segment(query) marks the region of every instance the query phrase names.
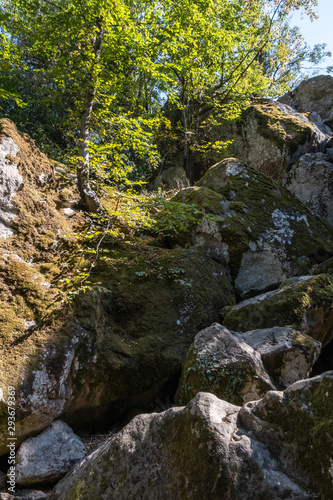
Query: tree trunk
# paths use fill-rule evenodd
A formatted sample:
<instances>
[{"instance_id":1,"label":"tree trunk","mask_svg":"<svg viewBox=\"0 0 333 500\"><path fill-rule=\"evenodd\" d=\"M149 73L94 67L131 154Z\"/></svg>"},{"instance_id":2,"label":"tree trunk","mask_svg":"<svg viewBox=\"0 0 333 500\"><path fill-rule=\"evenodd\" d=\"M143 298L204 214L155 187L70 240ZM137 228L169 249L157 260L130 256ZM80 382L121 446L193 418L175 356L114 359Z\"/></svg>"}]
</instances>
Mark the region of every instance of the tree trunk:
<instances>
[{"instance_id":1,"label":"tree trunk","mask_svg":"<svg viewBox=\"0 0 333 500\"><path fill-rule=\"evenodd\" d=\"M101 20L97 20L97 25L98 29L94 43L94 60L92 66L90 78L90 86L87 92L84 105L84 110L81 116L79 150L79 154L82 158L82 161L78 164L77 169L78 188L83 206L90 212L96 212L101 208L100 201L96 193L91 189L89 179L89 158L88 143L90 135L90 128L91 118L94 101L96 94L96 86L94 82L94 74L95 66L99 59L101 54L103 35L103 30L101 26Z\"/></svg>"}]
</instances>

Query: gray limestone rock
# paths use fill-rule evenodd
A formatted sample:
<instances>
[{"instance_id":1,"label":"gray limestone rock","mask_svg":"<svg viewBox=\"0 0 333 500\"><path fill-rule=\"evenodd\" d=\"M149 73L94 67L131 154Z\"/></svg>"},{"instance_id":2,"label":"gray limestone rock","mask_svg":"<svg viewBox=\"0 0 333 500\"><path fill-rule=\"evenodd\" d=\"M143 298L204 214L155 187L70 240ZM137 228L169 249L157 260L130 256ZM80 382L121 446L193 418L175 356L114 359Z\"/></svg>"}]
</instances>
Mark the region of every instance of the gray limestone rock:
<instances>
[{"instance_id":1,"label":"gray limestone rock","mask_svg":"<svg viewBox=\"0 0 333 500\"><path fill-rule=\"evenodd\" d=\"M333 372L331 371L308 380L299 381L292 385L283 392L269 391L261 401L248 403L241 408L240 415L242 425L264 444L277 460L284 472L289 474L306 487L312 489L323 500L332 500L333 489Z\"/></svg>"},{"instance_id":2,"label":"gray limestone rock","mask_svg":"<svg viewBox=\"0 0 333 500\"><path fill-rule=\"evenodd\" d=\"M286 175L283 180L284 186L292 192L301 201L306 205L315 213L333 225L333 158L323 153L313 153L302 156L298 161Z\"/></svg>"},{"instance_id":3,"label":"gray limestone rock","mask_svg":"<svg viewBox=\"0 0 333 500\"><path fill-rule=\"evenodd\" d=\"M246 165L236 158L228 158L211 167L195 186L180 191L172 200L194 205L213 217L207 218L203 217L199 224L192 227L188 240L194 245L202 246L208 255L228 269L237 293L244 298L254 295L278 285L287 278L308 273L321 250L329 254L333 249L333 227L313 213L291 192L257 170ZM178 240L182 245L184 238L183 233Z\"/></svg>"},{"instance_id":4,"label":"gray limestone rock","mask_svg":"<svg viewBox=\"0 0 333 500\"><path fill-rule=\"evenodd\" d=\"M249 331L237 334L243 342L247 343L260 354L264 367L277 387L281 389L287 387L297 381L309 377L312 368L319 356L321 351L321 343L313 339L307 335L291 328L285 327L271 327L273 328L262 329Z\"/></svg>"},{"instance_id":5,"label":"gray limestone rock","mask_svg":"<svg viewBox=\"0 0 333 500\"><path fill-rule=\"evenodd\" d=\"M299 86L279 99L280 102L287 104L302 113L311 112L315 112L319 114L326 125L332 129L333 127L333 77L328 75L319 75L303 81Z\"/></svg>"},{"instance_id":6,"label":"gray limestone rock","mask_svg":"<svg viewBox=\"0 0 333 500\"><path fill-rule=\"evenodd\" d=\"M14 234L16 232L12 227L12 223L18 213L12 202L13 195L23 186L23 177L19 174L17 164L6 157L9 155L14 158L19 150L19 148L12 138L4 136L0 145L0 237L5 239Z\"/></svg>"},{"instance_id":7,"label":"gray limestone rock","mask_svg":"<svg viewBox=\"0 0 333 500\"><path fill-rule=\"evenodd\" d=\"M62 478L74 465L78 461L86 456L86 449L80 438L76 436L70 427L60 420L56 420L53 424L36 437L29 439L22 443L17 453L16 468L16 483L20 485L28 485L56 481Z\"/></svg>"},{"instance_id":8,"label":"gray limestone rock","mask_svg":"<svg viewBox=\"0 0 333 500\"><path fill-rule=\"evenodd\" d=\"M186 404L200 391L210 392L222 399L234 404L242 404L248 401L260 399L268 391L276 388L264 367L259 352L237 335L217 323L214 324L198 333L184 361L182 373L175 399L178 404Z\"/></svg>"},{"instance_id":9,"label":"gray limestone rock","mask_svg":"<svg viewBox=\"0 0 333 500\"><path fill-rule=\"evenodd\" d=\"M80 463L56 486L49 500L92 500L97 498L112 500L198 500L202 499L217 500L259 500L265 498L280 500L284 498L291 500L309 500L314 497L298 485L286 473L282 473L279 465L259 441L238 426L238 416L240 408L218 399L213 394L200 393L184 408L172 408L160 414L142 415L134 418L123 430Z\"/></svg>"},{"instance_id":10,"label":"gray limestone rock","mask_svg":"<svg viewBox=\"0 0 333 500\"><path fill-rule=\"evenodd\" d=\"M306 276L286 281L277 289L240 302L236 306L228 307L223 310L224 318L223 323L228 329L239 332L245 332L258 329L289 326L317 340L325 347L333 338L333 280L330 274L320 274L315 276Z\"/></svg>"}]
</instances>

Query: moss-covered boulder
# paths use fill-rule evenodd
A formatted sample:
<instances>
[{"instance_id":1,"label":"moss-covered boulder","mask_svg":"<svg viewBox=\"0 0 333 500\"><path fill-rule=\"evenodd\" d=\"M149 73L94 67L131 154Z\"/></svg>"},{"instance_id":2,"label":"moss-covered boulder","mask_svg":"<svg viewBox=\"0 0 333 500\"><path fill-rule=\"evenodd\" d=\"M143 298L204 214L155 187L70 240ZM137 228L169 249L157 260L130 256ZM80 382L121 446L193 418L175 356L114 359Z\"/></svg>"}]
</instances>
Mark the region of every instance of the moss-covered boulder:
<instances>
[{"instance_id":1,"label":"moss-covered boulder","mask_svg":"<svg viewBox=\"0 0 333 500\"><path fill-rule=\"evenodd\" d=\"M269 390L276 389L264 367L259 353L237 335L216 323L197 334L188 352L183 365L182 373L175 399L177 404L183 405L188 403L199 391L210 392L220 398L233 404L241 405L248 401L259 399Z\"/></svg>"},{"instance_id":2,"label":"moss-covered boulder","mask_svg":"<svg viewBox=\"0 0 333 500\"><path fill-rule=\"evenodd\" d=\"M266 499L311 500L313 496L312 492L304 489L297 484L288 472L282 472L279 464L257 439L239 427L238 416L240 408L218 399L212 394L200 393L184 408L172 408L163 413L137 416L120 432L100 447L72 470L55 488L51 494L50 500L92 500L98 498L113 500L143 499L148 500L164 499L173 500L200 500L204 499L215 500L245 499L258 500Z\"/></svg>"},{"instance_id":3,"label":"moss-covered boulder","mask_svg":"<svg viewBox=\"0 0 333 500\"><path fill-rule=\"evenodd\" d=\"M28 136L20 134L9 120L0 120L0 140L7 136L10 145L16 144L16 156L6 154L4 160L15 164L22 183L19 190L12 193L10 202L15 207L16 215L10 222L11 234L0 239L0 453L6 453L7 427L8 423L7 392L8 386L16 389L16 428L17 446L26 438L37 434L60 416L76 428L116 421L131 407L147 407L158 396L169 393L181 369L181 363L197 331L217 320L222 306L235 302L233 290L221 266L207 257L202 249L185 250L181 249L167 250L154 245L151 237L145 246L123 234L127 241L111 237L98 247L103 257L93 266L93 259L87 260L85 251L94 252L100 240L100 224L95 239L75 237L74 233L87 233L94 223L73 205L78 191L65 172L57 176L53 167ZM74 275L90 270L92 285L87 287L87 293L77 293L75 300L69 301L62 286L68 281L72 291L76 291Z\"/></svg>"},{"instance_id":4,"label":"moss-covered boulder","mask_svg":"<svg viewBox=\"0 0 333 500\"><path fill-rule=\"evenodd\" d=\"M333 372L327 372L322 375L306 380L297 382L282 392L269 392L261 401L248 403L241 409L240 414L241 421L247 430L251 430L257 438L267 446L279 463L283 471L291 475L306 488L310 488L316 496L312 497L327 500L332 499L333 484Z\"/></svg>"},{"instance_id":5,"label":"moss-covered boulder","mask_svg":"<svg viewBox=\"0 0 333 500\"><path fill-rule=\"evenodd\" d=\"M316 260L316 255L329 254L333 251L333 228L314 214L290 192L265 175L233 158L229 158L211 167L200 181L193 187L182 190L173 199L198 206L207 213L213 214L214 218L205 219L191 231L191 243L203 246L208 254L229 269L237 291L242 296L258 293L292 276L306 274Z\"/></svg>"},{"instance_id":6,"label":"moss-covered boulder","mask_svg":"<svg viewBox=\"0 0 333 500\"><path fill-rule=\"evenodd\" d=\"M330 135L323 133L312 120L283 103L271 101L261 101L250 105L243 113L240 123L232 128L233 133L231 137L234 141L229 150L230 154L239 158L244 162L257 169L276 180L281 180L283 176L288 170L303 154L315 152L324 152L326 147L330 140Z\"/></svg>"},{"instance_id":7,"label":"moss-covered boulder","mask_svg":"<svg viewBox=\"0 0 333 500\"><path fill-rule=\"evenodd\" d=\"M241 302L235 306L224 310L225 317L223 323L229 329L243 332L260 328L267 328L275 326L288 326L301 331L321 342L324 346L333 340L333 279L331 275L325 274L314 276L306 276L290 283L286 282L278 289Z\"/></svg>"},{"instance_id":8,"label":"moss-covered boulder","mask_svg":"<svg viewBox=\"0 0 333 500\"><path fill-rule=\"evenodd\" d=\"M2 357L1 384L4 395L8 385L16 385L18 414L16 432L18 442L42 429L60 415L77 429L117 420L130 408L136 406L143 408L157 397L165 384L179 373L183 359L197 331L218 318L221 306L233 303L234 298L232 289L219 265L210 260L200 248L189 251L179 249L162 254L153 267L146 256L135 256L133 260L117 267L117 271L104 269L104 283L108 282L108 291L88 294L78 299L68 319L63 318L62 325L35 328L9 351L17 332L9 332L4 340L2 352L8 353ZM6 446L4 435L0 445ZM6 413L1 424L6 425ZM21 363L16 363L18 355Z\"/></svg>"}]
</instances>

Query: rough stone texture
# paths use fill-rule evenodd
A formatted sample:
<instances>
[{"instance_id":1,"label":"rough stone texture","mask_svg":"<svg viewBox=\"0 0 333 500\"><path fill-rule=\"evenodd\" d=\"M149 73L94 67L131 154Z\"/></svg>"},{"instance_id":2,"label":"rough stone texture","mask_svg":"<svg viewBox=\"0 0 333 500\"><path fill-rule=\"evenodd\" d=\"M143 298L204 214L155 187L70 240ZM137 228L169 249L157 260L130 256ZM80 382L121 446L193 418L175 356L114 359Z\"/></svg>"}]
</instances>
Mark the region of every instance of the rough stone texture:
<instances>
[{"instance_id":1,"label":"rough stone texture","mask_svg":"<svg viewBox=\"0 0 333 500\"><path fill-rule=\"evenodd\" d=\"M316 260L316 256L321 252L329 253L333 251L332 227L313 213L290 192L265 175L233 158L229 158L211 167L200 181L193 187L180 191L172 200L193 204L215 216L214 220L203 219L201 223L192 229L191 240L193 244L203 246L208 254L229 270L237 292L244 297L266 290L289 277L307 273Z\"/></svg>"},{"instance_id":2,"label":"rough stone texture","mask_svg":"<svg viewBox=\"0 0 333 500\"><path fill-rule=\"evenodd\" d=\"M313 366L320 354L321 350L321 344L307 335L293 329L285 327L272 327L274 328L260 329L237 334L241 340L254 348L260 355L264 366L277 388L283 389L297 381L309 377Z\"/></svg>"},{"instance_id":3,"label":"rough stone texture","mask_svg":"<svg viewBox=\"0 0 333 500\"><path fill-rule=\"evenodd\" d=\"M12 202L13 195L21 188L23 181L22 176L19 174L17 164L7 158L9 156L15 158L19 148L15 142L9 137L3 137L0 146L0 238L6 238L14 234L15 230L11 226L13 221L17 215L17 211Z\"/></svg>"},{"instance_id":4,"label":"rough stone texture","mask_svg":"<svg viewBox=\"0 0 333 500\"><path fill-rule=\"evenodd\" d=\"M333 158L323 153L315 153L303 155L283 179L284 186L292 192L301 201L306 205L315 213L333 225Z\"/></svg>"},{"instance_id":5,"label":"rough stone texture","mask_svg":"<svg viewBox=\"0 0 333 500\"><path fill-rule=\"evenodd\" d=\"M328 75L320 75L303 81L297 88L281 97L279 101L292 107L301 112L315 112L319 114L326 125L333 129L333 77Z\"/></svg>"},{"instance_id":6,"label":"rough stone texture","mask_svg":"<svg viewBox=\"0 0 333 500\"><path fill-rule=\"evenodd\" d=\"M258 438L270 450L281 466L283 471L289 474L306 487L312 488L322 500L331 500L333 491L333 372L331 371L308 380L299 381L292 385L283 392L268 392L262 400L248 403L240 410L241 423Z\"/></svg>"},{"instance_id":7,"label":"rough stone texture","mask_svg":"<svg viewBox=\"0 0 333 500\"><path fill-rule=\"evenodd\" d=\"M186 175L184 168L180 167L171 167L166 170L162 171L156 178L151 185L152 189L156 190L159 188L166 190L172 190L176 189L179 190L189 186L189 180Z\"/></svg>"},{"instance_id":8,"label":"rough stone texture","mask_svg":"<svg viewBox=\"0 0 333 500\"><path fill-rule=\"evenodd\" d=\"M181 377L175 399L176 403L182 405L186 404L199 392L203 391L213 393L218 397L233 404L242 404L248 401L260 399L268 390L276 389L264 367L259 353L239 337L217 323L215 323L197 334L184 361Z\"/></svg>"},{"instance_id":9,"label":"rough stone texture","mask_svg":"<svg viewBox=\"0 0 333 500\"><path fill-rule=\"evenodd\" d=\"M56 486L49 500L92 500L98 498L112 500L181 500L185 498L189 500L200 500L209 498L211 500L256 500L269 499L308 500L313 499L313 495L300 487L286 473L282 473L278 464L256 438L239 428L237 419L240 408L218 399L212 394L200 393L184 408L172 408L161 414L140 415L132 420L123 430L80 463Z\"/></svg>"},{"instance_id":10,"label":"rough stone texture","mask_svg":"<svg viewBox=\"0 0 333 500\"><path fill-rule=\"evenodd\" d=\"M0 498L0 500L47 500L48 496L47 494L42 491L26 489L27 490L22 490L18 491L14 494L5 493L1 493Z\"/></svg>"},{"instance_id":11,"label":"rough stone texture","mask_svg":"<svg viewBox=\"0 0 333 500\"><path fill-rule=\"evenodd\" d=\"M276 180L281 180L286 171L305 153L320 151L323 152L330 140L330 135L324 133L310 120L287 105L275 101L250 106L244 114L241 126L241 137L236 135L234 143L230 149L231 155L236 156L246 163Z\"/></svg>"},{"instance_id":12,"label":"rough stone texture","mask_svg":"<svg viewBox=\"0 0 333 500\"><path fill-rule=\"evenodd\" d=\"M235 306L224 310L225 317L223 323L228 329L243 332L255 329L288 326L305 333L325 346L333 339L333 277L327 274L321 274L313 277L308 276L281 285L279 289L259 295L241 302Z\"/></svg>"},{"instance_id":13,"label":"rough stone texture","mask_svg":"<svg viewBox=\"0 0 333 500\"><path fill-rule=\"evenodd\" d=\"M26 438L39 432L60 415L71 425L84 427L103 421L115 421L133 406L147 405L154 400L167 382L179 373L183 359L197 331L218 319L221 306L234 303L233 290L220 266L207 257L202 249L183 250L177 249L167 252L152 265L145 255L135 255L130 267L127 263L119 265L116 270L106 267L96 268L102 279L107 280L110 293L85 295L77 301L74 321L65 322L63 328L49 330L49 337L42 335L40 348L34 350L23 372L9 355L1 359L4 395L10 380L17 380L17 407L20 411L16 424L16 435L19 443ZM27 356L29 345L22 344L19 351L21 357ZM6 426L6 406L3 401L2 425ZM6 452L5 434L0 441L2 451ZM179 275L185 284L174 277ZM34 338L39 333L34 329Z\"/></svg>"},{"instance_id":14,"label":"rough stone texture","mask_svg":"<svg viewBox=\"0 0 333 500\"><path fill-rule=\"evenodd\" d=\"M60 420L56 420L51 426L44 430L41 434L22 443L17 453L16 462L16 483L24 486L56 481L62 478L74 465L77 462L85 457L87 453L86 449L81 439L75 435L71 428L66 424Z\"/></svg>"}]
</instances>

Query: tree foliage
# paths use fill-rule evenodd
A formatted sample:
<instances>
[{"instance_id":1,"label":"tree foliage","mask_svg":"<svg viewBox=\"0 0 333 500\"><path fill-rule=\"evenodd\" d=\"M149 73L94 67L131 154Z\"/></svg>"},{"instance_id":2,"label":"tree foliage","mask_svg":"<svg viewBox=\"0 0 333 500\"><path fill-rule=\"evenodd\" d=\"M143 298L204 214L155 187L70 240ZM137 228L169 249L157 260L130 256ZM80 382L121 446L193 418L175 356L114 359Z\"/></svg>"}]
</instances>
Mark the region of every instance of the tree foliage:
<instances>
[{"instance_id":1,"label":"tree foliage","mask_svg":"<svg viewBox=\"0 0 333 500\"><path fill-rule=\"evenodd\" d=\"M288 16L292 10L302 8L310 16L317 0L140 0L3 0L0 9L2 59L0 81L0 99L4 114L12 118L25 131L33 134L43 149L57 159L69 158L77 167L81 197L86 206L92 210L98 209L98 202L90 185L89 175L93 182L98 178L110 183L127 185L131 181L145 180L161 161L156 146L156 135L164 119L161 112L161 100L167 98L170 105L177 109L180 117L180 132L186 167L193 149L203 154L210 148L221 148L223 144L200 143L195 137L202 120L217 120L221 117L234 118L253 95L276 95L286 90L305 59L321 60L325 49L318 47L311 53L299 40L299 33L288 25ZM23 110L18 107L24 102L28 104Z\"/></svg>"}]
</instances>

